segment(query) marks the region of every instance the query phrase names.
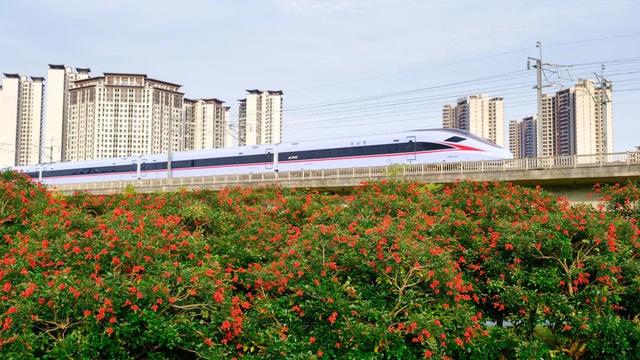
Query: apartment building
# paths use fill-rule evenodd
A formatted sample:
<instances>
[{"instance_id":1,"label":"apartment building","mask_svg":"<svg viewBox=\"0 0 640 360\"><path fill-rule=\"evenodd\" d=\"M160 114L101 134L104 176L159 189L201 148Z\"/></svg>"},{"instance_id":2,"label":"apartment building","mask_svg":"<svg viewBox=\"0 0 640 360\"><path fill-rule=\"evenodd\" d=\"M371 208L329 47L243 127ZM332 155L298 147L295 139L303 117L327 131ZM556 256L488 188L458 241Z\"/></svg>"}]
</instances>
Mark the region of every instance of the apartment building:
<instances>
[{"instance_id":1,"label":"apartment building","mask_svg":"<svg viewBox=\"0 0 640 360\"><path fill-rule=\"evenodd\" d=\"M520 150L521 152L520 132L521 130L519 126L519 122L516 120L511 120L508 125L509 137L509 151L513 154L515 158L519 158Z\"/></svg>"},{"instance_id":2,"label":"apartment building","mask_svg":"<svg viewBox=\"0 0 640 360\"><path fill-rule=\"evenodd\" d=\"M283 92L279 90L255 90L247 90L246 98L239 100L239 146L260 144L279 143L282 141L282 114Z\"/></svg>"},{"instance_id":3,"label":"apartment building","mask_svg":"<svg viewBox=\"0 0 640 360\"><path fill-rule=\"evenodd\" d=\"M451 105L446 103L443 107L442 118L442 127L445 128L458 128L456 118L456 106Z\"/></svg>"},{"instance_id":4,"label":"apartment building","mask_svg":"<svg viewBox=\"0 0 640 360\"><path fill-rule=\"evenodd\" d=\"M104 76L87 78L72 82L69 88L69 101L63 158L70 161L164 153L171 147L171 151L180 151L184 148L183 94L180 90L180 85L150 78L145 74L115 73L104 73Z\"/></svg>"},{"instance_id":5,"label":"apartment building","mask_svg":"<svg viewBox=\"0 0 640 360\"><path fill-rule=\"evenodd\" d=\"M532 115L519 121L515 120L511 120L509 124L509 149L515 158L537 157L537 138L536 133L537 129L536 127L537 123L535 118Z\"/></svg>"},{"instance_id":6,"label":"apartment building","mask_svg":"<svg viewBox=\"0 0 640 360\"><path fill-rule=\"evenodd\" d=\"M499 145L504 146L504 99L500 97L496 97L490 98L484 94L477 94L459 98L456 105L444 105L443 110L443 127L448 128L457 128L462 129L489 140Z\"/></svg>"},{"instance_id":7,"label":"apartment building","mask_svg":"<svg viewBox=\"0 0 640 360\"><path fill-rule=\"evenodd\" d=\"M42 120L43 102L44 78L40 77L30 77L17 74L5 74L0 87L0 124L2 124L2 131L0 131L0 166L21 166L34 165L40 163L40 143L43 124Z\"/></svg>"},{"instance_id":8,"label":"apartment building","mask_svg":"<svg viewBox=\"0 0 640 360\"><path fill-rule=\"evenodd\" d=\"M537 156L548 157L556 155L556 135L555 108L556 103L555 101L555 97L547 94L543 94L542 99L542 112L539 117L540 118L540 122L542 138L541 142L537 142L536 149L540 148L540 152ZM537 138L537 128L536 130L536 140Z\"/></svg>"},{"instance_id":9,"label":"apartment building","mask_svg":"<svg viewBox=\"0 0 640 360\"><path fill-rule=\"evenodd\" d=\"M608 153L613 152L613 114L611 105L603 106L604 100L611 101L612 93L610 86L606 88L595 86L592 80L579 80L574 87L556 92L554 108L555 136L555 155L572 155ZM606 116L606 132L604 132Z\"/></svg>"},{"instance_id":10,"label":"apartment building","mask_svg":"<svg viewBox=\"0 0 640 360\"><path fill-rule=\"evenodd\" d=\"M43 162L47 163L64 161L66 138L66 122L68 117L69 107L69 88L74 81L88 79L90 76L90 69L86 68L74 68L62 65L49 64L45 92L46 93L45 102L44 130L42 136L42 145L41 149Z\"/></svg>"},{"instance_id":11,"label":"apartment building","mask_svg":"<svg viewBox=\"0 0 640 360\"><path fill-rule=\"evenodd\" d=\"M230 107L224 105L224 101L215 98L207 99L188 99L184 98L184 135L185 139L184 146L184 150L193 150L219 148L231 146L227 139L227 135L229 120L229 113Z\"/></svg>"},{"instance_id":12,"label":"apartment building","mask_svg":"<svg viewBox=\"0 0 640 360\"><path fill-rule=\"evenodd\" d=\"M536 153L542 157L608 153L613 152L613 115L611 103L612 93L610 83L606 87L596 86L592 80L579 80L573 87L561 90L554 95L544 94L542 98L541 128L542 140L536 142L536 148L541 147ZM510 149L516 149L525 145L518 143L519 139L515 132L513 122L509 126ZM526 154L530 153L531 149L522 149ZM538 134L537 129L534 135L536 140Z\"/></svg>"}]
</instances>

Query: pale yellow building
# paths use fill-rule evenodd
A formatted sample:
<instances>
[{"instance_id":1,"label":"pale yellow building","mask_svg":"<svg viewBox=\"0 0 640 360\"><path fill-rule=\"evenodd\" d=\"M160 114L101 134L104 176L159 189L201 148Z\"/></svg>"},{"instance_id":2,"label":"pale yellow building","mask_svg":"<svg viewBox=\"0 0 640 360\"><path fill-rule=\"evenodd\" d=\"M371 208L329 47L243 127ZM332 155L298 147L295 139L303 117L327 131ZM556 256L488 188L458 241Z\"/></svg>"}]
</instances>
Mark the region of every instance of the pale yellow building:
<instances>
[{"instance_id":1,"label":"pale yellow building","mask_svg":"<svg viewBox=\"0 0 640 360\"><path fill-rule=\"evenodd\" d=\"M247 90L247 95L245 99L239 100L239 120L238 124L239 140L239 146L260 144L279 143L282 141L282 116L283 92L278 90Z\"/></svg>"},{"instance_id":2,"label":"pale yellow building","mask_svg":"<svg viewBox=\"0 0 640 360\"><path fill-rule=\"evenodd\" d=\"M69 88L69 107L66 128L65 151L64 158L69 161L118 157L126 157L147 154L167 153L170 145L172 151L179 151L184 148L183 93L179 91L181 86L173 83L153 79L144 74L114 73L104 73L103 76L74 81Z\"/></svg>"},{"instance_id":3,"label":"pale yellow building","mask_svg":"<svg viewBox=\"0 0 640 360\"><path fill-rule=\"evenodd\" d=\"M604 88L596 86L591 80L579 80L574 87L558 91L555 100L556 155L577 155L609 153L613 152L613 115L611 103L612 92L610 87ZM606 138L604 128L604 119L606 115L607 125ZM606 98L609 102L606 107L603 103Z\"/></svg>"},{"instance_id":4,"label":"pale yellow building","mask_svg":"<svg viewBox=\"0 0 640 360\"><path fill-rule=\"evenodd\" d=\"M46 87L44 126L42 148L43 162L57 162L64 161L66 132L65 130L68 117L69 105L69 89L74 81L87 79L90 75L90 69L86 68L74 68L63 65L58 65L50 64L47 74Z\"/></svg>"},{"instance_id":5,"label":"pale yellow building","mask_svg":"<svg viewBox=\"0 0 640 360\"><path fill-rule=\"evenodd\" d=\"M224 101L214 98L209 99L184 99L184 113L185 139L184 150L193 150L208 149L228 147L232 145L227 139L227 134L229 123L229 107L224 105Z\"/></svg>"},{"instance_id":6,"label":"pale yellow building","mask_svg":"<svg viewBox=\"0 0 640 360\"><path fill-rule=\"evenodd\" d=\"M42 121L44 78L40 77L29 77L17 74L5 74L0 89L0 167L36 165L41 162L40 144L43 125Z\"/></svg>"},{"instance_id":7,"label":"pale yellow building","mask_svg":"<svg viewBox=\"0 0 640 360\"><path fill-rule=\"evenodd\" d=\"M490 98L483 94L477 94L459 98L455 107L451 105L444 105L443 110L443 127L448 128L457 128L466 130L476 135L491 141L499 145L504 146L504 102L503 98L497 97Z\"/></svg>"}]
</instances>

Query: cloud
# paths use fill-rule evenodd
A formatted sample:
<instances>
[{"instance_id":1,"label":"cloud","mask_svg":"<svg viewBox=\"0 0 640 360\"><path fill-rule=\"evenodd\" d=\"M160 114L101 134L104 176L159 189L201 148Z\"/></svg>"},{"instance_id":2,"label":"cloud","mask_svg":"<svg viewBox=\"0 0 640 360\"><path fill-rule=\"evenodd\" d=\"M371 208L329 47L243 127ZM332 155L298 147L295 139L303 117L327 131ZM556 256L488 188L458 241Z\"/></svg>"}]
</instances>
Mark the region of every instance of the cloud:
<instances>
[{"instance_id":1,"label":"cloud","mask_svg":"<svg viewBox=\"0 0 640 360\"><path fill-rule=\"evenodd\" d=\"M347 11L353 9L355 5L355 0L274 0L277 7L283 11L289 13L296 14L319 13L334 13Z\"/></svg>"}]
</instances>

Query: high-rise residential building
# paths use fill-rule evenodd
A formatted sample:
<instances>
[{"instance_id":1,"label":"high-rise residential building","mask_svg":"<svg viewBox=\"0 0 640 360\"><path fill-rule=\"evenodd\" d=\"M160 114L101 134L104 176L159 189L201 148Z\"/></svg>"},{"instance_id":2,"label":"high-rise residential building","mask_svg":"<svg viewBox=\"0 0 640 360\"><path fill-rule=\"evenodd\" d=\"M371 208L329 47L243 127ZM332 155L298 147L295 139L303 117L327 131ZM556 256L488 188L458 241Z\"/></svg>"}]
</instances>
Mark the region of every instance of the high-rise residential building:
<instances>
[{"instance_id":1,"label":"high-rise residential building","mask_svg":"<svg viewBox=\"0 0 640 360\"><path fill-rule=\"evenodd\" d=\"M540 115L540 119L542 130L541 152L539 155L543 157L547 157L554 156L556 152L556 141L555 102L555 97L546 94L542 94L542 112Z\"/></svg>"},{"instance_id":2,"label":"high-rise residential building","mask_svg":"<svg viewBox=\"0 0 640 360\"><path fill-rule=\"evenodd\" d=\"M509 148L515 158L537 157L537 152L536 119L532 116L522 119L521 121L511 120L509 124Z\"/></svg>"},{"instance_id":3,"label":"high-rise residential building","mask_svg":"<svg viewBox=\"0 0 640 360\"><path fill-rule=\"evenodd\" d=\"M574 105L575 98L574 100L575 89L571 88L567 88L557 92L555 96L555 101L556 105L555 110L555 129L556 127L555 142L556 146L555 155L561 156L574 154L575 127L573 123L573 117L575 112L572 109Z\"/></svg>"},{"instance_id":4,"label":"high-rise residential building","mask_svg":"<svg viewBox=\"0 0 640 360\"><path fill-rule=\"evenodd\" d=\"M246 99L239 100L239 146L260 144L279 143L282 141L282 114L283 92L278 90L247 90L247 94Z\"/></svg>"},{"instance_id":5,"label":"high-rise residential building","mask_svg":"<svg viewBox=\"0 0 640 360\"><path fill-rule=\"evenodd\" d=\"M504 145L504 99L499 97L490 98L483 94L478 94L459 98L455 107L451 105L444 105L443 110L443 127L462 129L489 140L499 145Z\"/></svg>"},{"instance_id":6,"label":"high-rise residential building","mask_svg":"<svg viewBox=\"0 0 640 360\"><path fill-rule=\"evenodd\" d=\"M189 150L194 149L196 145L196 106L197 100L187 98L183 98L183 119L184 149Z\"/></svg>"},{"instance_id":7,"label":"high-rise residential building","mask_svg":"<svg viewBox=\"0 0 640 360\"><path fill-rule=\"evenodd\" d=\"M224 101L213 98L211 99L184 99L184 117L185 137L184 150L193 150L219 148L227 147L231 145L227 143L226 136L229 120L229 107L223 105Z\"/></svg>"},{"instance_id":8,"label":"high-rise residential building","mask_svg":"<svg viewBox=\"0 0 640 360\"><path fill-rule=\"evenodd\" d=\"M488 100L488 118L487 125L483 125L482 132L488 135L488 139L499 145L503 146L505 145L504 138L504 99L501 97L495 97Z\"/></svg>"},{"instance_id":9,"label":"high-rise residential building","mask_svg":"<svg viewBox=\"0 0 640 360\"><path fill-rule=\"evenodd\" d=\"M449 104L445 104L443 107L443 111L442 113L443 117L442 122L442 127L445 128L457 128L456 113L456 107Z\"/></svg>"},{"instance_id":10,"label":"high-rise residential building","mask_svg":"<svg viewBox=\"0 0 640 360\"><path fill-rule=\"evenodd\" d=\"M183 95L179 90L181 86L173 83L152 79L143 74L115 73L104 73L103 76L74 81L69 87L69 103L67 120L64 158L69 161L131 156L146 154L167 153L170 146L172 151L180 151L184 148Z\"/></svg>"},{"instance_id":11,"label":"high-rise residential building","mask_svg":"<svg viewBox=\"0 0 640 360\"><path fill-rule=\"evenodd\" d=\"M605 101L611 101L612 92L610 87L599 87L589 80L579 80L574 87L557 91L555 98L555 150L556 155L573 155L609 153L613 151L613 128L612 105L604 106ZM606 116L606 133L604 130Z\"/></svg>"},{"instance_id":12,"label":"high-rise residential building","mask_svg":"<svg viewBox=\"0 0 640 360\"><path fill-rule=\"evenodd\" d=\"M63 65L58 65L50 64L47 74L45 105L44 128L42 135L42 145L41 149L43 162L57 162L64 161L66 132L66 121L68 117L69 101L69 88L74 81L87 79L90 75L90 69L86 68L74 68Z\"/></svg>"},{"instance_id":13,"label":"high-rise residential building","mask_svg":"<svg viewBox=\"0 0 640 360\"><path fill-rule=\"evenodd\" d=\"M509 130L509 149L516 159L520 157L521 147L522 145L520 141L521 133L521 128L517 120L510 120L508 128Z\"/></svg>"},{"instance_id":14,"label":"high-rise residential building","mask_svg":"<svg viewBox=\"0 0 640 360\"><path fill-rule=\"evenodd\" d=\"M40 163L40 145L43 122L42 122L44 77L29 77L16 74L5 74L0 89L0 123L2 127L0 134L0 166L21 166L34 165Z\"/></svg>"}]
</instances>

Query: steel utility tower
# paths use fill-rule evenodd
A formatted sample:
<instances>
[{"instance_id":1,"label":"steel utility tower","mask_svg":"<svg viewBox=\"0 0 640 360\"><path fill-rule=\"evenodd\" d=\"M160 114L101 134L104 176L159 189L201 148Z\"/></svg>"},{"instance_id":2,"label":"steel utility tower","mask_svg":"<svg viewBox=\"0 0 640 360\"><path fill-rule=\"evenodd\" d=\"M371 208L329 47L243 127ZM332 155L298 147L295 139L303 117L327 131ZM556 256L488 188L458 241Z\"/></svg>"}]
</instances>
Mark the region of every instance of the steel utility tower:
<instances>
[{"instance_id":1,"label":"steel utility tower","mask_svg":"<svg viewBox=\"0 0 640 360\"><path fill-rule=\"evenodd\" d=\"M535 65L532 66L536 69L536 86L534 87L537 91L537 115L535 125L536 123L536 149L537 157L542 157L543 152L542 149L543 144L542 139L542 133L543 131L541 117L542 119L542 77L543 65L549 65L542 63L542 44L540 41L536 41L536 46L539 50L539 57L537 58L528 57L527 65L527 69L530 70L531 68L531 61L535 61Z\"/></svg>"}]
</instances>

